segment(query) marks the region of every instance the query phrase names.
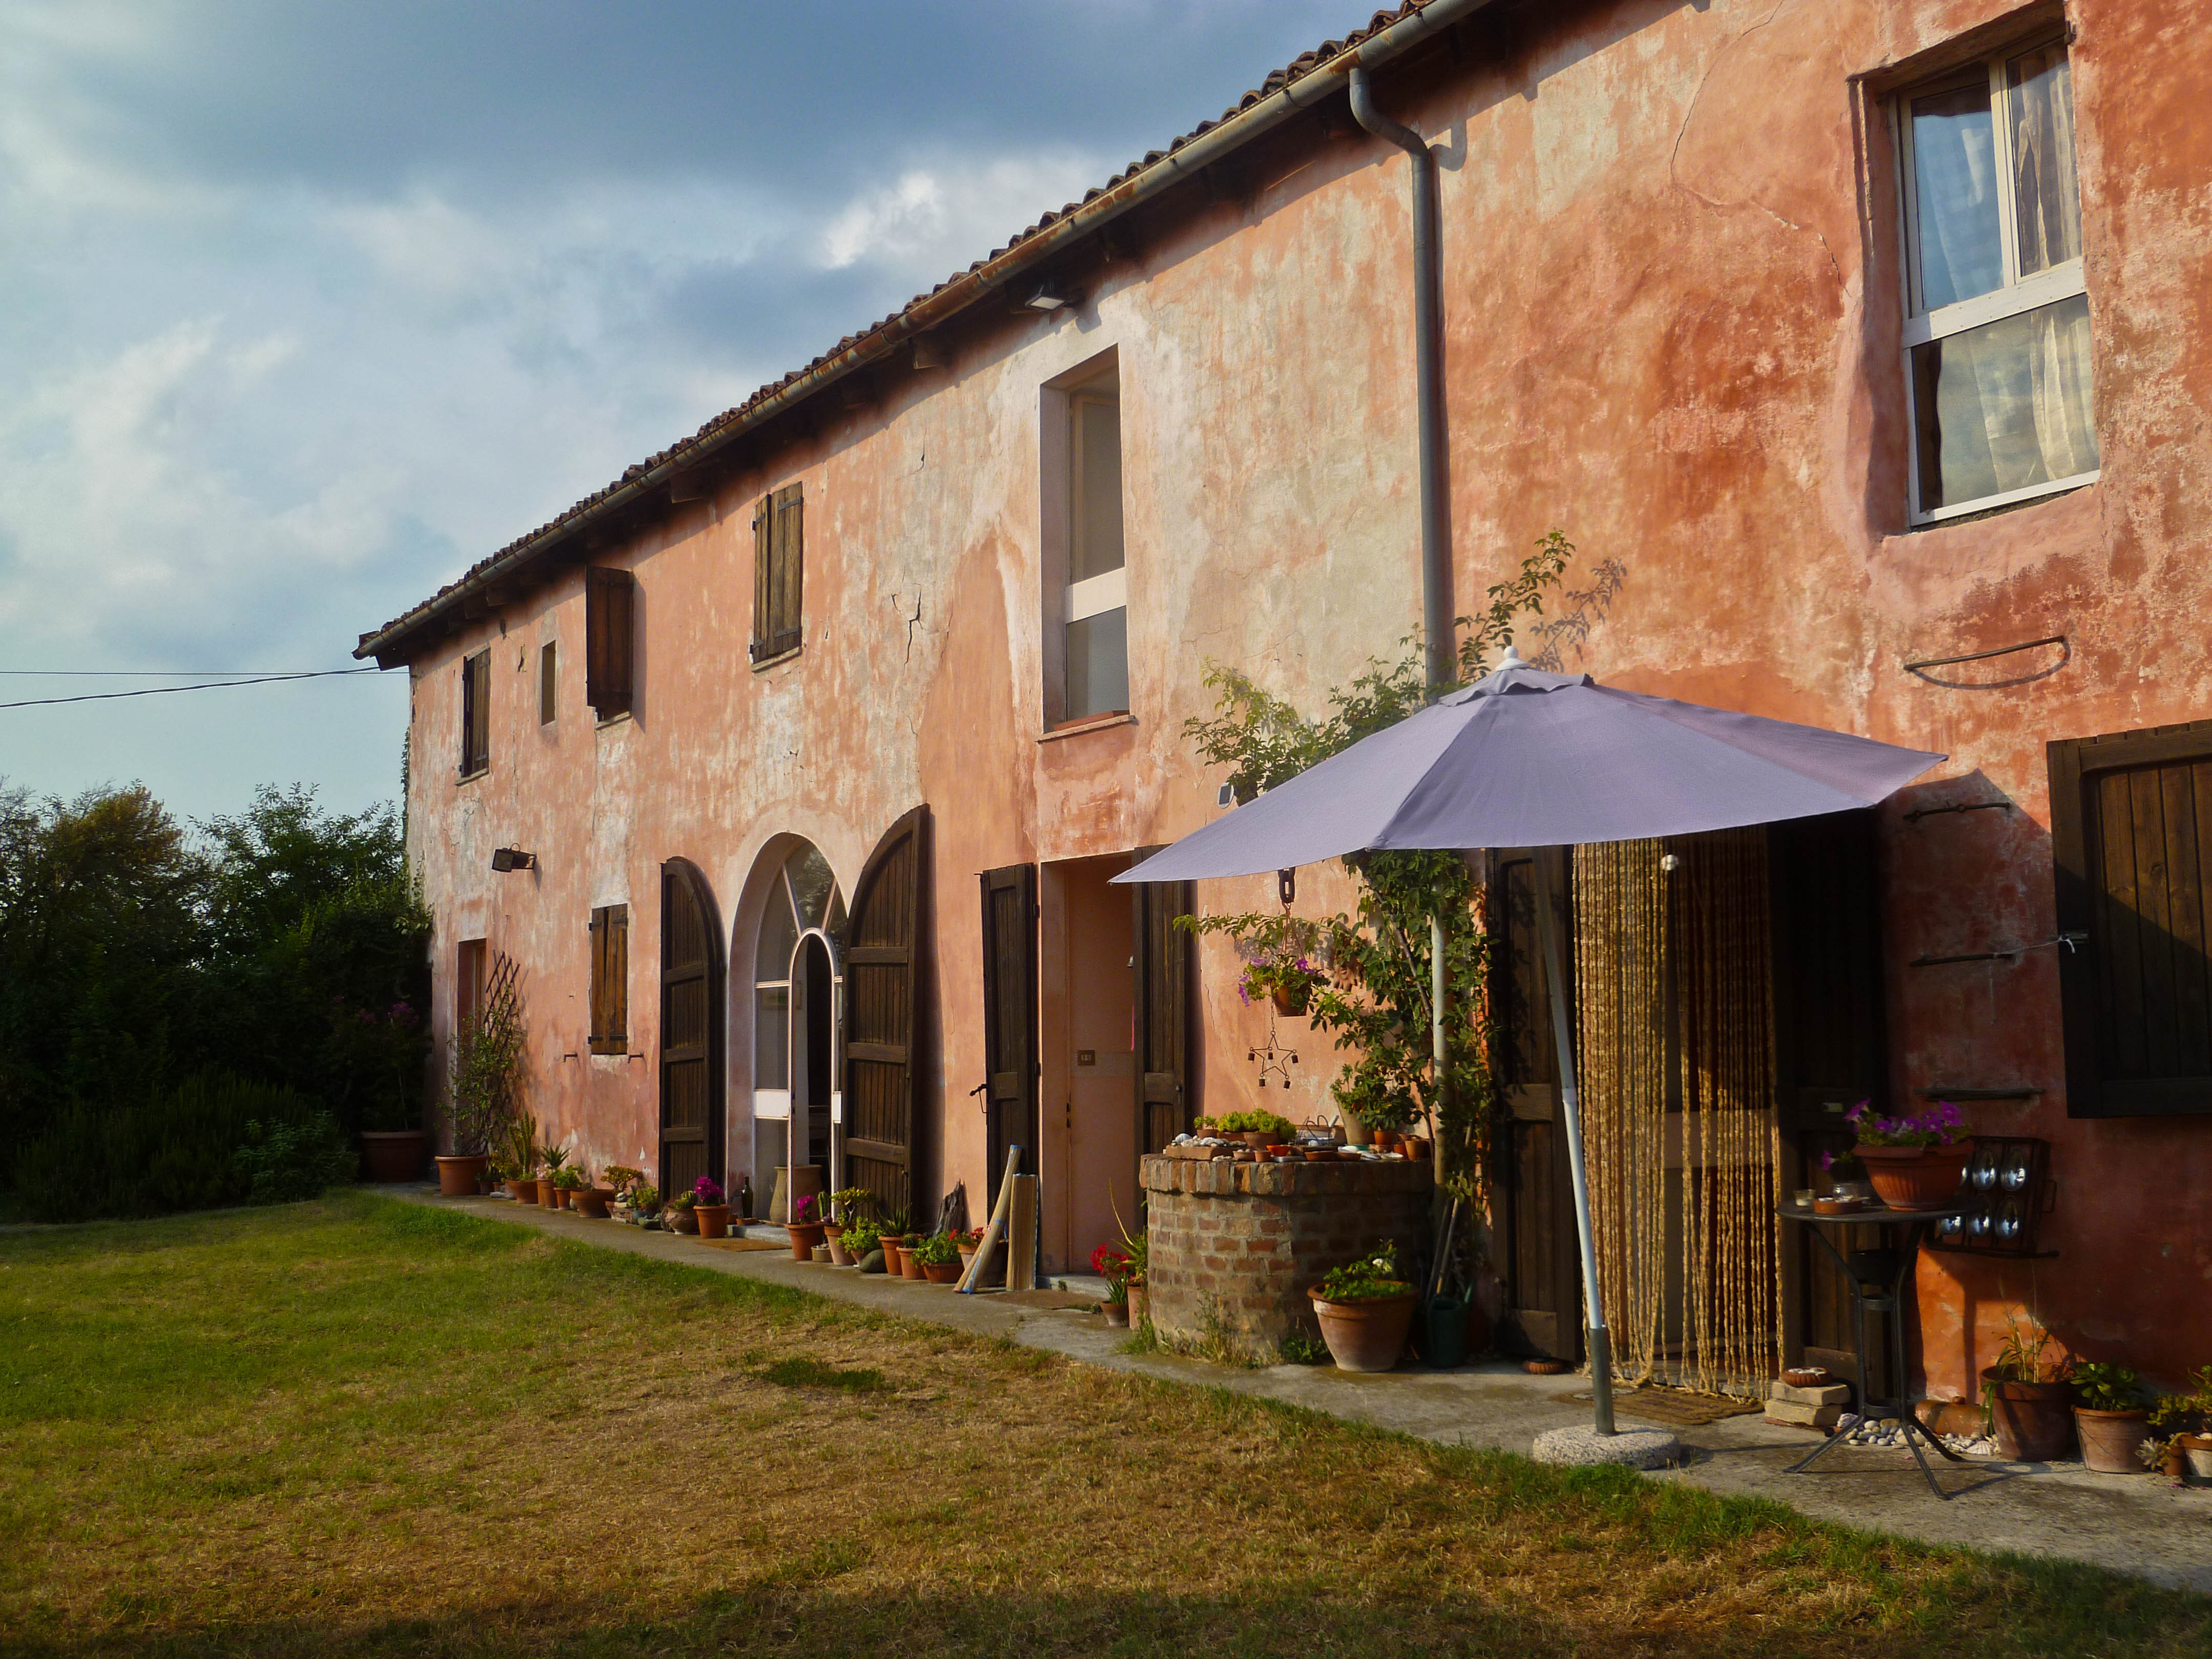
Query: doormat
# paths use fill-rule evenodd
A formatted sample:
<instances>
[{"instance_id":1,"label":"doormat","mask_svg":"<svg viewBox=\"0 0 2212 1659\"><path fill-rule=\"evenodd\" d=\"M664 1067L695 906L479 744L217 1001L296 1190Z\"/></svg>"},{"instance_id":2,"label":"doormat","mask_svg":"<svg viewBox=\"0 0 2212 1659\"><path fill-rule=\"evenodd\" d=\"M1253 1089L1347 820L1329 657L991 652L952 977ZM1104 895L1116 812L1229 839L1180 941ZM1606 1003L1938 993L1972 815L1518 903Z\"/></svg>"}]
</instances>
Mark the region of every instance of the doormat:
<instances>
[{"instance_id":1,"label":"doormat","mask_svg":"<svg viewBox=\"0 0 2212 1659\"><path fill-rule=\"evenodd\" d=\"M1765 1402L1668 1388L1643 1386L1616 1390L1613 1395L1615 1409L1623 1413L1678 1426L1695 1426L1763 1411ZM1585 1390L1564 1396L1569 1401L1592 1403L1594 1395Z\"/></svg>"},{"instance_id":2,"label":"doormat","mask_svg":"<svg viewBox=\"0 0 2212 1659\"><path fill-rule=\"evenodd\" d=\"M697 1239L694 1241L711 1248L736 1251L778 1251L788 1254L791 1247L787 1243L764 1240L726 1238L722 1239Z\"/></svg>"}]
</instances>

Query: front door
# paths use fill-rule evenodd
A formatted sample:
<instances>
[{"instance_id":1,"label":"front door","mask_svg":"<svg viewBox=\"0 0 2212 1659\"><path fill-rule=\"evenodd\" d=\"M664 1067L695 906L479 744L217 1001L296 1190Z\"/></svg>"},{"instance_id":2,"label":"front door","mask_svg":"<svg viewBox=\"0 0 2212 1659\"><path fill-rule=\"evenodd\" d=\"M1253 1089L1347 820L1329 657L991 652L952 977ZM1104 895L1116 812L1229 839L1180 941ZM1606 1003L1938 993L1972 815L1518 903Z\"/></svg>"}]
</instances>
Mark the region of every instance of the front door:
<instances>
[{"instance_id":1,"label":"front door","mask_svg":"<svg viewBox=\"0 0 2212 1659\"><path fill-rule=\"evenodd\" d=\"M725 1182L722 1150L724 1082L723 1036L724 993L720 931L704 878L687 860L672 859L662 866L661 920L661 1003L659 1029L659 1186L666 1194L690 1189L702 1176Z\"/></svg>"},{"instance_id":2,"label":"front door","mask_svg":"<svg viewBox=\"0 0 2212 1659\"><path fill-rule=\"evenodd\" d=\"M891 827L872 853L856 884L848 912L845 971L843 1127L844 1185L867 1188L885 1215L912 1211L921 1198L918 1100L923 1080L924 1005L929 813L926 805L915 808ZM925 1227L934 1219L934 1208L911 1218Z\"/></svg>"}]
</instances>

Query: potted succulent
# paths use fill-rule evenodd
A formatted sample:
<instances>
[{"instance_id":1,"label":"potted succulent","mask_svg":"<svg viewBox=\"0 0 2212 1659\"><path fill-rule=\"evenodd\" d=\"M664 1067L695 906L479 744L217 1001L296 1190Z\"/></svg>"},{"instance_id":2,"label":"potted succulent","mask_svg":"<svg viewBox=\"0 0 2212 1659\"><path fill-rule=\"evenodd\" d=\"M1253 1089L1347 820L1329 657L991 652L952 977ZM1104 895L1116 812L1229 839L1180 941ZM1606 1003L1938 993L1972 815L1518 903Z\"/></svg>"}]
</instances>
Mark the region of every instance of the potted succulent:
<instances>
[{"instance_id":1,"label":"potted succulent","mask_svg":"<svg viewBox=\"0 0 2212 1659\"><path fill-rule=\"evenodd\" d=\"M1243 1138L1248 1145L1256 1148L1289 1144L1295 1139L1296 1127L1287 1120L1273 1113L1262 1109L1228 1113L1215 1121L1215 1133L1224 1138Z\"/></svg>"},{"instance_id":2,"label":"potted succulent","mask_svg":"<svg viewBox=\"0 0 2212 1659\"><path fill-rule=\"evenodd\" d=\"M1357 1372L1383 1372L1394 1368L1405 1347L1417 1297L1413 1287L1399 1274L1395 1244L1384 1241L1354 1261L1331 1270L1308 1291L1332 1358L1340 1369Z\"/></svg>"},{"instance_id":3,"label":"potted succulent","mask_svg":"<svg viewBox=\"0 0 2212 1659\"><path fill-rule=\"evenodd\" d=\"M958 1250L951 1236L947 1233L935 1233L923 1239L913 1248L912 1255L921 1265L925 1279L929 1283L948 1285L957 1282L961 1270Z\"/></svg>"},{"instance_id":4,"label":"potted succulent","mask_svg":"<svg viewBox=\"0 0 2212 1659\"><path fill-rule=\"evenodd\" d=\"M908 1223L907 1211L901 1209L882 1218L879 1222L878 1244L884 1254L884 1271L890 1277L902 1276L902 1255Z\"/></svg>"},{"instance_id":5,"label":"potted succulent","mask_svg":"<svg viewBox=\"0 0 2212 1659\"><path fill-rule=\"evenodd\" d=\"M2136 1371L2128 1367L2099 1361L2075 1364L2071 1376L2075 1423L2085 1465L2093 1472L2125 1474L2141 1472L2137 1450L2145 1439L2148 1413Z\"/></svg>"},{"instance_id":6,"label":"potted succulent","mask_svg":"<svg viewBox=\"0 0 2212 1659\"><path fill-rule=\"evenodd\" d=\"M2051 1334L2032 1317L2007 1314L2008 1335L1995 1364L1983 1370L1984 1399L2001 1455L2015 1461L2049 1462L2063 1457L2074 1441L2069 1396L2070 1358Z\"/></svg>"},{"instance_id":7,"label":"potted succulent","mask_svg":"<svg viewBox=\"0 0 2212 1659\"><path fill-rule=\"evenodd\" d=\"M830 1196L832 1224L840 1226L850 1225L863 1217L874 1214L876 1195L872 1189L862 1187L852 1187L834 1192Z\"/></svg>"},{"instance_id":8,"label":"potted succulent","mask_svg":"<svg viewBox=\"0 0 2212 1659\"><path fill-rule=\"evenodd\" d=\"M1124 1230L1123 1237L1126 1253L1130 1265L1126 1284L1127 1318L1132 1330L1140 1328L1147 1316L1148 1301L1148 1230L1141 1229L1133 1237Z\"/></svg>"},{"instance_id":9,"label":"potted succulent","mask_svg":"<svg viewBox=\"0 0 2212 1659\"><path fill-rule=\"evenodd\" d=\"M1369 1072L1346 1069L1333 1084L1331 1092L1345 1122L1347 1144L1359 1146L1372 1144L1381 1133L1394 1133L1410 1125L1417 1113L1414 1102L1407 1093L1392 1085L1389 1079Z\"/></svg>"},{"instance_id":10,"label":"potted succulent","mask_svg":"<svg viewBox=\"0 0 2212 1659\"><path fill-rule=\"evenodd\" d=\"M827 1230L819 1194L809 1193L799 1197L787 1230L794 1261L812 1261L814 1248L824 1243Z\"/></svg>"},{"instance_id":11,"label":"potted succulent","mask_svg":"<svg viewBox=\"0 0 2212 1659\"><path fill-rule=\"evenodd\" d=\"M698 1224L694 1212L696 1201L695 1193L678 1193L669 1200L663 1212L663 1226L668 1231L682 1234L695 1236L698 1233Z\"/></svg>"},{"instance_id":12,"label":"potted succulent","mask_svg":"<svg viewBox=\"0 0 2212 1659\"><path fill-rule=\"evenodd\" d=\"M498 1168L511 1198L519 1202L537 1202L538 1196L535 1172L543 1157L537 1142L537 1125L534 1118L519 1112L509 1120L501 1142Z\"/></svg>"},{"instance_id":13,"label":"potted succulent","mask_svg":"<svg viewBox=\"0 0 2212 1659\"><path fill-rule=\"evenodd\" d=\"M538 1204L546 1208L558 1208L561 1201L556 1193L556 1179L565 1164L567 1154L563 1147L553 1146L540 1151L537 1183Z\"/></svg>"},{"instance_id":14,"label":"potted succulent","mask_svg":"<svg viewBox=\"0 0 2212 1659\"><path fill-rule=\"evenodd\" d=\"M608 1206L613 1219L627 1222L632 1218L631 1190L644 1181L643 1171L626 1166L611 1165L603 1172L603 1185L609 1192Z\"/></svg>"},{"instance_id":15,"label":"potted succulent","mask_svg":"<svg viewBox=\"0 0 2212 1659\"><path fill-rule=\"evenodd\" d=\"M1972 1152L1972 1138L1954 1104L1938 1100L1920 1112L1888 1119L1872 1113L1869 1101L1863 1100L1845 1115L1857 1133L1853 1152L1865 1165L1875 1193L1883 1204L1897 1209L1932 1209L1954 1198Z\"/></svg>"},{"instance_id":16,"label":"potted succulent","mask_svg":"<svg viewBox=\"0 0 2212 1659\"><path fill-rule=\"evenodd\" d=\"M1102 1276L1106 1283L1106 1294L1100 1308L1110 1326L1125 1327L1131 1323L1127 1286L1134 1263L1127 1253L1112 1245L1100 1245L1093 1253L1091 1264L1093 1273Z\"/></svg>"},{"instance_id":17,"label":"potted succulent","mask_svg":"<svg viewBox=\"0 0 2212 1659\"><path fill-rule=\"evenodd\" d=\"M710 1176L702 1175L696 1180L691 1194L691 1211L698 1236L703 1238L719 1238L726 1236L730 1212L723 1190Z\"/></svg>"}]
</instances>

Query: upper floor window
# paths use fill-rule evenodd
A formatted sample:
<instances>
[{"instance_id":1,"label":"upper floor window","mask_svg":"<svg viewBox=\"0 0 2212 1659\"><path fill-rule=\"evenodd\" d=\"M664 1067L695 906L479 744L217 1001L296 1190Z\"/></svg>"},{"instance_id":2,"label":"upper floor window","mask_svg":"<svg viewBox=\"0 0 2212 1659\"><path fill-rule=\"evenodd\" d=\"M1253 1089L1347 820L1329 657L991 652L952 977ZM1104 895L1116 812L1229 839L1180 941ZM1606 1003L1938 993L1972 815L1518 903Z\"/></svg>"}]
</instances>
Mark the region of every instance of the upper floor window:
<instances>
[{"instance_id":1,"label":"upper floor window","mask_svg":"<svg viewBox=\"0 0 2212 1659\"><path fill-rule=\"evenodd\" d=\"M586 568L586 699L602 722L631 713L634 702L636 641L635 578L629 571L593 566Z\"/></svg>"},{"instance_id":2,"label":"upper floor window","mask_svg":"<svg viewBox=\"0 0 2212 1659\"><path fill-rule=\"evenodd\" d=\"M750 656L757 664L798 650L803 641L804 502L802 483L794 483L761 499L755 516L754 617Z\"/></svg>"},{"instance_id":3,"label":"upper floor window","mask_svg":"<svg viewBox=\"0 0 2212 1659\"><path fill-rule=\"evenodd\" d=\"M489 732L490 650L489 647L465 659L461 667L461 703L458 774L464 780L488 771L489 753Z\"/></svg>"},{"instance_id":4,"label":"upper floor window","mask_svg":"<svg viewBox=\"0 0 2212 1659\"><path fill-rule=\"evenodd\" d=\"M2084 282L2070 77L2066 45L2057 39L1994 58L1906 92L1899 99L1906 245L1905 357L1913 422L1911 520L1923 524L2093 482L2100 465L2094 418L2091 337Z\"/></svg>"},{"instance_id":5,"label":"upper floor window","mask_svg":"<svg viewBox=\"0 0 2212 1659\"><path fill-rule=\"evenodd\" d=\"M554 723L557 714L557 689L558 685L556 642L549 641L541 645L539 654L538 692L540 725Z\"/></svg>"}]
</instances>

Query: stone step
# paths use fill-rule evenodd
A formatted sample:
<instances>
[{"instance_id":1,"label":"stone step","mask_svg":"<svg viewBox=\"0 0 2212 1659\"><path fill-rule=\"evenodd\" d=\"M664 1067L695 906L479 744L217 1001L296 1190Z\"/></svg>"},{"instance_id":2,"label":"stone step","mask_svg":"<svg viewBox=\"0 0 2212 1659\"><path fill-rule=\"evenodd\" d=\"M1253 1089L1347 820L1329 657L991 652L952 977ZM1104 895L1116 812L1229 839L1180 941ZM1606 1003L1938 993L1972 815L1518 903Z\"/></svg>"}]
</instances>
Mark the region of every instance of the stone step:
<instances>
[{"instance_id":1,"label":"stone step","mask_svg":"<svg viewBox=\"0 0 2212 1659\"><path fill-rule=\"evenodd\" d=\"M1778 1381L1771 1385L1770 1400L1813 1407L1848 1403L1850 1393L1849 1384L1833 1383L1816 1388L1799 1388Z\"/></svg>"}]
</instances>

